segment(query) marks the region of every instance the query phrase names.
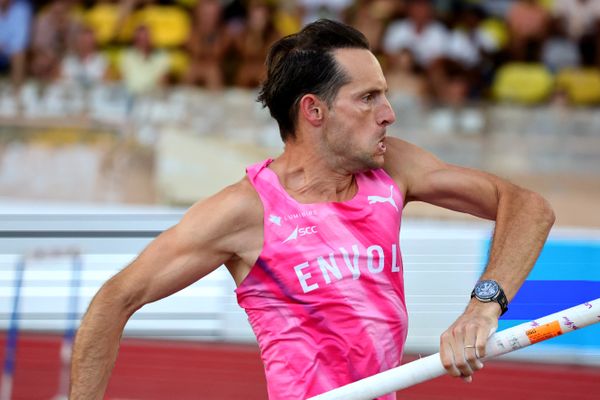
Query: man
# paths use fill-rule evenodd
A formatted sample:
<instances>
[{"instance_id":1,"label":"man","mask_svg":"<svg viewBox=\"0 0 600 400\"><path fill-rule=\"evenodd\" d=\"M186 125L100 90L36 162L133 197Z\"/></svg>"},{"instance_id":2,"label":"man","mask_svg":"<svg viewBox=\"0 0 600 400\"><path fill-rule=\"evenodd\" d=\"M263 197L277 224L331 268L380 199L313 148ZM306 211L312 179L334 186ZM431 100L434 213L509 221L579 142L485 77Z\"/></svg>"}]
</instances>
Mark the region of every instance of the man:
<instances>
[{"instance_id":1,"label":"man","mask_svg":"<svg viewBox=\"0 0 600 400\"><path fill-rule=\"evenodd\" d=\"M473 372L481 368L487 339L506 304L498 289L501 285L509 301L518 290L537 257L553 222L553 212L542 197L485 173L446 164L423 150L399 139L386 138L386 128L396 119L387 99L385 78L363 35L351 27L323 19L273 44L267 62L268 74L259 98L278 122L286 150L278 158L250 166L246 178L192 207L177 225L161 234L132 264L108 281L94 298L78 332L73 355L71 399L101 399L117 354L119 340L126 321L139 307L178 291L225 263L236 283L239 304L246 309L260 345L271 399L304 399L400 364L407 324L398 240L401 210L406 202L419 200L497 221L489 264L481 279L494 281L479 286L478 295L441 339L441 359L450 374L470 380ZM490 294L498 295L498 301L485 301Z\"/></svg>"},{"instance_id":2,"label":"man","mask_svg":"<svg viewBox=\"0 0 600 400\"><path fill-rule=\"evenodd\" d=\"M26 63L25 55L29 39L29 33L31 21L31 5L26 1L0 0L0 74L10 71L12 83L16 89L21 85L25 77Z\"/></svg>"}]
</instances>

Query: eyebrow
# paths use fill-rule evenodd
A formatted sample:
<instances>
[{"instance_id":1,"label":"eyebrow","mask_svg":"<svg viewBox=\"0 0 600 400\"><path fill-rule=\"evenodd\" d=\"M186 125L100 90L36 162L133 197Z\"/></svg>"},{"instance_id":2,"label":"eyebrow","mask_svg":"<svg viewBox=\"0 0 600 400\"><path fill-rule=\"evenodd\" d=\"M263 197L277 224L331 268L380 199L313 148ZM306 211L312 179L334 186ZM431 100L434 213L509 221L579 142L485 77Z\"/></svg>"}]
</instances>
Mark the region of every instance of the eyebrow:
<instances>
[{"instance_id":1,"label":"eyebrow","mask_svg":"<svg viewBox=\"0 0 600 400\"><path fill-rule=\"evenodd\" d=\"M387 85L386 84L383 88L377 87L372 86L366 89L360 90L356 93L358 93L358 95L363 95L369 93L375 92L379 93L384 92L382 93L387 94L389 91L389 89Z\"/></svg>"}]
</instances>

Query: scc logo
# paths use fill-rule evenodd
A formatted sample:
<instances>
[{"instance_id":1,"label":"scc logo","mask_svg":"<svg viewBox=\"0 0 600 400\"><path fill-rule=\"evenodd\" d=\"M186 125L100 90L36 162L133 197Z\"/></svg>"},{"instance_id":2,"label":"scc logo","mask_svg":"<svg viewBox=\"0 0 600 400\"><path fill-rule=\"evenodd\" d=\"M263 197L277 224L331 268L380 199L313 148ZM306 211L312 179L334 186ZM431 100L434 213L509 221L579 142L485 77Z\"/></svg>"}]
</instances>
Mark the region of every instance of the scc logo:
<instances>
[{"instance_id":1,"label":"scc logo","mask_svg":"<svg viewBox=\"0 0 600 400\"><path fill-rule=\"evenodd\" d=\"M293 232L290 234L288 238L283 241L283 243L285 243L289 241L295 240L299 237L310 235L317 233L317 226L300 227L297 225Z\"/></svg>"}]
</instances>

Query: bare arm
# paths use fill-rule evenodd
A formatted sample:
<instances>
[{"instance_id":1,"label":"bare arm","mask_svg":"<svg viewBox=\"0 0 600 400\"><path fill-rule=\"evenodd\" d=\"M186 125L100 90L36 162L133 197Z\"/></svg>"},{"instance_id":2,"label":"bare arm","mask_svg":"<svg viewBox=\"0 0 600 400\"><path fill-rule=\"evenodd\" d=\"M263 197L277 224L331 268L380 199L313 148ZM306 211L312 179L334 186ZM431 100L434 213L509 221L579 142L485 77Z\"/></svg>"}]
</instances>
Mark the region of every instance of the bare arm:
<instances>
[{"instance_id":1,"label":"bare arm","mask_svg":"<svg viewBox=\"0 0 600 400\"><path fill-rule=\"evenodd\" d=\"M117 356L120 339L126 322L133 313L144 305L172 294L196 281L234 257L243 257L248 253L246 237L256 226L256 208L248 209L254 205L248 191L237 184L211 198L192 207L179 224L163 233L148 246L135 261L104 284L94 298L83 319L76 337L72 359L70 399L102 399Z\"/></svg>"},{"instance_id":2,"label":"bare arm","mask_svg":"<svg viewBox=\"0 0 600 400\"><path fill-rule=\"evenodd\" d=\"M519 187L494 175L479 171L447 164L422 149L402 141L392 139L390 145L394 160L401 160L386 167L392 176L404 184L407 202L417 200L496 221L489 261L481 279L493 279L500 283L509 301L513 298L531 270L544 244L554 220L554 214L548 202L538 194ZM440 350L443 364L451 375L470 377L474 371L482 367L476 356L485 357L485 344L490 333L496 329L501 310L497 303L483 303L471 299L465 311L447 331L442 334ZM464 345L476 345L476 349L465 349Z\"/></svg>"}]
</instances>

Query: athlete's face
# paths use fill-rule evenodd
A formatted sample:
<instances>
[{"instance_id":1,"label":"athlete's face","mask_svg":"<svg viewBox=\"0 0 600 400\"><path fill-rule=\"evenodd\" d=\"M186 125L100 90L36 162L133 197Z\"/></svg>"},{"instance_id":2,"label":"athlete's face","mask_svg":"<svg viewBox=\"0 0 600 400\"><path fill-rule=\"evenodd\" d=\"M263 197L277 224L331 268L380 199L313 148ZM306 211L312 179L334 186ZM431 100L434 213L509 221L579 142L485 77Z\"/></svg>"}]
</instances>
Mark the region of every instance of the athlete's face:
<instances>
[{"instance_id":1,"label":"athlete's face","mask_svg":"<svg viewBox=\"0 0 600 400\"><path fill-rule=\"evenodd\" d=\"M349 83L341 87L332 105L327 111L327 116L324 127L323 144L337 163L343 163L344 168L355 171L382 167L384 162L386 128L395 121L395 115L386 96L387 85L378 61L370 51L362 49L342 49L334 52L335 59L346 73L349 79Z\"/></svg>"}]
</instances>

